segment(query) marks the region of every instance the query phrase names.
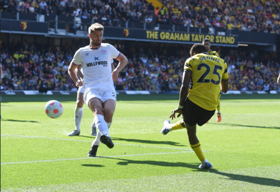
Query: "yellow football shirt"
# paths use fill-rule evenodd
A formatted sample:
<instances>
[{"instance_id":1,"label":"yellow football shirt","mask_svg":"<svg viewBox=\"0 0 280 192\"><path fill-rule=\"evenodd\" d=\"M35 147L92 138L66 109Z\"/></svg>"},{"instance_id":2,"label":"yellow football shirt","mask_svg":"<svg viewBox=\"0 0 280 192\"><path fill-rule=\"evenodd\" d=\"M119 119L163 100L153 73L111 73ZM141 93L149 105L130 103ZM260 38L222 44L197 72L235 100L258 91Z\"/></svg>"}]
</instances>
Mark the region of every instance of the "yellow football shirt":
<instances>
[{"instance_id":1,"label":"yellow football shirt","mask_svg":"<svg viewBox=\"0 0 280 192\"><path fill-rule=\"evenodd\" d=\"M201 53L193 56L186 60L184 68L185 71L188 70L192 71L192 85L188 95L189 100L196 104L204 109L211 111L216 109L218 104L217 102L220 94L221 88L221 80L227 80L229 79L227 71L227 65L224 60L217 56L211 55L205 53Z\"/></svg>"},{"instance_id":2,"label":"yellow football shirt","mask_svg":"<svg viewBox=\"0 0 280 192\"><path fill-rule=\"evenodd\" d=\"M208 53L211 55L213 55L219 57L220 57L218 53L216 51L212 51L211 48Z\"/></svg>"}]
</instances>

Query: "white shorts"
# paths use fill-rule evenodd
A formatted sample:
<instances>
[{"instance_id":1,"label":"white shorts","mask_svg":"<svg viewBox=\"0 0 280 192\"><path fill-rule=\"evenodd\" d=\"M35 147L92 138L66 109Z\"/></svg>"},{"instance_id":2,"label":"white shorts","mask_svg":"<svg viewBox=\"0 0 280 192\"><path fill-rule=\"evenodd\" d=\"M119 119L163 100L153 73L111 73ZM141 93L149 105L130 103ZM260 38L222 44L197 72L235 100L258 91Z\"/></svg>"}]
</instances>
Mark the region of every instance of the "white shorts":
<instances>
[{"instance_id":1,"label":"white shorts","mask_svg":"<svg viewBox=\"0 0 280 192\"><path fill-rule=\"evenodd\" d=\"M116 102L116 91L114 90L105 90L105 91L99 88L87 88L84 92L84 100L87 106L89 102L92 98L98 98L103 102L104 102L109 99L115 100Z\"/></svg>"},{"instance_id":2,"label":"white shorts","mask_svg":"<svg viewBox=\"0 0 280 192\"><path fill-rule=\"evenodd\" d=\"M84 85L80 87L79 86L77 93L79 94L80 93L84 93L85 89Z\"/></svg>"}]
</instances>

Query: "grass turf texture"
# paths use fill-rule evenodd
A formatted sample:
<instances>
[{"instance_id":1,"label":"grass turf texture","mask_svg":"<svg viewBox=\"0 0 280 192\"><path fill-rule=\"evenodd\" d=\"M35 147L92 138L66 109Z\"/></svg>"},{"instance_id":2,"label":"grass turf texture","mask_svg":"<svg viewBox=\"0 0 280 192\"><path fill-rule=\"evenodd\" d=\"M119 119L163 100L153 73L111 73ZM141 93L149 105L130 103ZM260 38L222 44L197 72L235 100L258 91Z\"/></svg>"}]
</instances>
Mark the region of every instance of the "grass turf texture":
<instances>
[{"instance_id":1,"label":"grass turf texture","mask_svg":"<svg viewBox=\"0 0 280 192\"><path fill-rule=\"evenodd\" d=\"M182 130L174 131L165 136L160 133L164 121L178 104L178 95L125 96L119 95L117 106L110 132L115 145L114 149L109 149L102 143L98 150L98 158L88 158L87 155L94 137L90 136L91 131L90 126L93 119L89 109L84 105L84 115L81 127L81 135L77 137L68 137L67 134L74 129L74 118L75 96L23 96L19 97L9 96L3 96L1 107L1 191L265 191L280 191L280 118L280 104L278 95L223 95L221 100L222 122L216 123L216 113L208 124L198 128L198 134L205 156L213 165L215 169L208 171L202 171L198 169L199 161L189 146L186 131ZM45 103L51 99L58 99L63 105L65 111L59 119L49 119L44 112ZM178 119L171 121L176 123Z\"/></svg>"}]
</instances>

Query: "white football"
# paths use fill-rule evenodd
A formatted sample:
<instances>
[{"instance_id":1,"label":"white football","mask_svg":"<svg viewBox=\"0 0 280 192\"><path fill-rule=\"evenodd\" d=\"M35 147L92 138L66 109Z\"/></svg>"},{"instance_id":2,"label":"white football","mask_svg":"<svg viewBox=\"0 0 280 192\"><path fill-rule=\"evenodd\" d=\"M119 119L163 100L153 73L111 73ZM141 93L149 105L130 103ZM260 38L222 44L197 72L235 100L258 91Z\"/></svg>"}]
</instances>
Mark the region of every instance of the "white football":
<instances>
[{"instance_id":1,"label":"white football","mask_svg":"<svg viewBox=\"0 0 280 192\"><path fill-rule=\"evenodd\" d=\"M48 117L53 118L57 118L61 116L63 112L63 108L62 104L59 101L55 100L51 100L47 102L45 106L45 111Z\"/></svg>"}]
</instances>

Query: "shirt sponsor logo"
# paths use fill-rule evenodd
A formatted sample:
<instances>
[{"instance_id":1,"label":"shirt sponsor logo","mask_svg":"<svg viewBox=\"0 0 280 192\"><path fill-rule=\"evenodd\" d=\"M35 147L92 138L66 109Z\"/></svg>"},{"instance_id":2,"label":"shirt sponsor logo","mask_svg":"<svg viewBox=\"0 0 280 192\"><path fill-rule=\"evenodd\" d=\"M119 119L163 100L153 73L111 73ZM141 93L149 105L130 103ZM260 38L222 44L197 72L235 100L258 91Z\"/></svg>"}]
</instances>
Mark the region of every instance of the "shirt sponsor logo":
<instances>
[{"instance_id":1,"label":"shirt sponsor logo","mask_svg":"<svg viewBox=\"0 0 280 192\"><path fill-rule=\"evenodd\" d=\"M101 52L102 54L106 55L107 54L107 50L106 49L102 49Z\"/></svg>"},{"instance_id":2,"label":"shirt sponsor logo","mask_svg":"<svg viewBox=\"0 0 280 192\"><path fill-rule=\"evenodd\" d=\"M86 66L89 67L100 65L103 65L103 67L107 67L107 61L97 61L99 62L95 62L87 63Z\"/></svg>"}]
</instances>

